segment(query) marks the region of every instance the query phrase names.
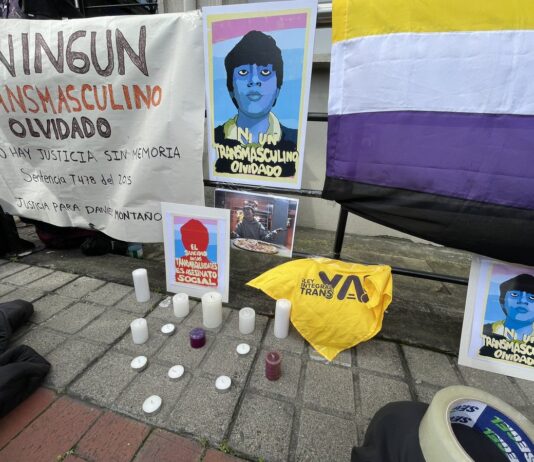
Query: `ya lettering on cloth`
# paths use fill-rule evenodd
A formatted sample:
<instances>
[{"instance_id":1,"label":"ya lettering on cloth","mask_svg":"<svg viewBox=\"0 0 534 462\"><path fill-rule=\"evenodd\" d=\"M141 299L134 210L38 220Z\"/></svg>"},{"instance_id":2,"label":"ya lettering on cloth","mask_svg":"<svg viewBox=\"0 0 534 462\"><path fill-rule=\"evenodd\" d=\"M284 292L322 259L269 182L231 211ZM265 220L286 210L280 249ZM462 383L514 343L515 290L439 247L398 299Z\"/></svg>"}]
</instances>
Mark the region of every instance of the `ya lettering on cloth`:
<instances>
[{"instance_id":1,"label":"ya lettering on cloth","mask_svg":"<svg viewBox=\"0 0 534 462\"><path fill-rule=\"evenodd\" d=\"M323 258L314 258L291 261L278 266L249 281L247 285L260 289L274 299L288 298L292 303L291 322L300 333L322 356L331 361L341 352L371 338L381 330L384 312L392 300L392 286L391 267L383 265L368 266Z\"/></svg>"},{"instance_id":2,"label":"ya lettering on cloth","mask_svg":"<svg viewBox=\"0 0 534 462\"><path fill-rule=\"evenodd\" d=\"M425 239L511 262L534 265L534 180L534 84L531 76L534 71L534 11L531 0L508 2L493 0L434 0L427 2L412 0L336 0L333 4L333 40L328 115L327 169L323 197L336 201L360 216Z\"/></svg>"}]
</instances>

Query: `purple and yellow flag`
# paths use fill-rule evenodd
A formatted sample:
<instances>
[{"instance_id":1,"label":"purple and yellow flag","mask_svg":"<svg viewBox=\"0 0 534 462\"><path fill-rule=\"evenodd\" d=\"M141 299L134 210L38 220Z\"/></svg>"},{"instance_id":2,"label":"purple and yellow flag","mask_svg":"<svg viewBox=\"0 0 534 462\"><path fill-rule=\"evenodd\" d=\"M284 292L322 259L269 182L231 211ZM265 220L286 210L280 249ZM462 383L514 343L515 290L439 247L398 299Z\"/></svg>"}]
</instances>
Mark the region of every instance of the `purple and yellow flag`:
<instances>
[{"instance_id":1,"label":"purple and yellow flag","mask_svg":"<svg viewBox=\"0 0 534 462\"><path fill-rule=\"evenodd\" d=\"M513 262L534 265L534 8L532 0L505 2L501 0L376 0L336 0L333 4L333 39L329 107L327 176L323 196L335 200L362 217L432 241Z\"/></svg>"}]
</instances>

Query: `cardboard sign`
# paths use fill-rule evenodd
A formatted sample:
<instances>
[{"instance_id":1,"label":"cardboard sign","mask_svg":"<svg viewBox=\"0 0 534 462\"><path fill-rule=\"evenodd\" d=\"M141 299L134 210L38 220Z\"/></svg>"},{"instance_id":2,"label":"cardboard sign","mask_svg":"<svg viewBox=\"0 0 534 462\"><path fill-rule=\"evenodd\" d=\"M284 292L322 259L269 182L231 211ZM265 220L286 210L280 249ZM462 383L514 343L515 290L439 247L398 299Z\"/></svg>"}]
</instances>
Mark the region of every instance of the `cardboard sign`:
<instances>
[{"instance_id":1,"label":"cardboard sign","mask_svg":"<svg viewBox=\"0 0 534 462\"><path fill-rule=\"evenodd\" d=\"M0 205L9 213L63 226L98 229L115 238L130 241L153 242L162 241L160 203L164 200L203 205L202 160L204 116L204 86L198 76L202 74L202 31L199 11L185 14L172 14L57 21L5 20L0 29Z\"/></svg>"}]
</instances>

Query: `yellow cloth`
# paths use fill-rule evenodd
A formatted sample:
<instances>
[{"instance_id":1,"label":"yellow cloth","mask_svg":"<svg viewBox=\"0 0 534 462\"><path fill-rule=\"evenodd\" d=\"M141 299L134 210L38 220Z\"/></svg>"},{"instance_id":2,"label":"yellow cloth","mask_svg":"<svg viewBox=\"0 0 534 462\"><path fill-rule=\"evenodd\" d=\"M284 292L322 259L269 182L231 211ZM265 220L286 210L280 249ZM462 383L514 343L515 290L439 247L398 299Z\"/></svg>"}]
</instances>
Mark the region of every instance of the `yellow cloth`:
<instances>
[{"instance_id":1,"label":"yellow cloth","mask_svg":"<svg viewBox=\"0 0 534 462\"><path fill-rule=\"evenodd\" d=\"M353 264L325 258L293 260L278 266L249 281L247 285L260 289L274 299L286 298L292 301L291 322L300 333L322 356L331 361L341 352L371 338L379 332L382 326L383 315L392 298L392 286L391 267L383 265L368 266L359 264Z\"/></svg>"}]
</instances>

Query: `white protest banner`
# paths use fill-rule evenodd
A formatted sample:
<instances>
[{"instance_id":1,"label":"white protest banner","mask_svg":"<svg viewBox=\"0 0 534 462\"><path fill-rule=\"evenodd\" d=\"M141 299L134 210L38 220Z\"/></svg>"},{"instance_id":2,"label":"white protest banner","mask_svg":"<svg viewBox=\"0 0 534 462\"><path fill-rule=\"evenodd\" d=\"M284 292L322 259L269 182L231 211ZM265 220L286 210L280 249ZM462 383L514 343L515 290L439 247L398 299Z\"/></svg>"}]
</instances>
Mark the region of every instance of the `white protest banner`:
<instances>
[{"instance_id":1,"label":"white protest banner","mask_svg":"<svg viewBox=\"0 0 534 462\"><path fill-rule=\"evenodd\" d=\"M56 21L4 20L0 29L0 204L6 212L58 225L98 229L117 239L141 242L162 242L161 201L200 205L204 205L202 166L204 115L204 90L201 16L198 11L189 13Z\"/></svg>"}]
</instances>

